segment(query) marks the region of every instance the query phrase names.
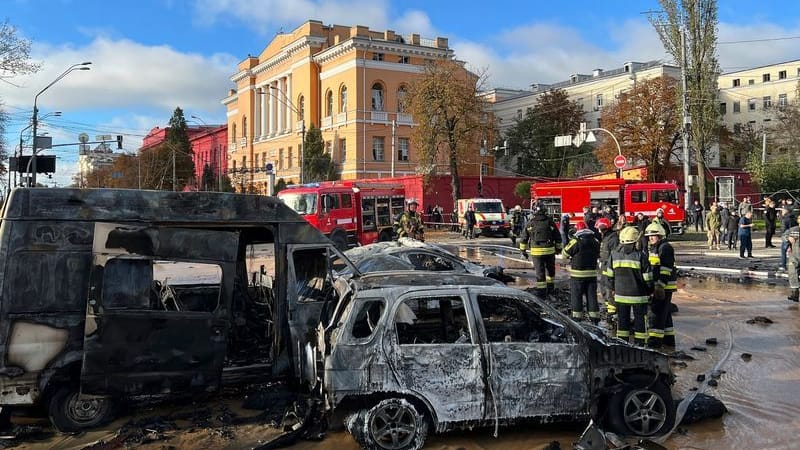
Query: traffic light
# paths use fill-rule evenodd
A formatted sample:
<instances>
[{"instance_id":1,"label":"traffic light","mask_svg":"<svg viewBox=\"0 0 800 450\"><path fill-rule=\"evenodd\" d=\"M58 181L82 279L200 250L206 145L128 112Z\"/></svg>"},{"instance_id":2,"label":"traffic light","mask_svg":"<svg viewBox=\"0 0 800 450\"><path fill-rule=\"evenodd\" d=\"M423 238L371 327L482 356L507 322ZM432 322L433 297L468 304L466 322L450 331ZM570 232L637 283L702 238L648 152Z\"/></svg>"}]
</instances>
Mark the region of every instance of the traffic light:
<instances>
[{"instance_id":1,"label":"traffic light","mask_svg":"<svg viewBox=\"0 0 800 450\"><path fill-rule=\"evenodd\" d=\"M123 148L123 136L121 135L117 135L116 138L117 144L117 148L120 150L124 149Z\"/></svg>"}]
</instances>

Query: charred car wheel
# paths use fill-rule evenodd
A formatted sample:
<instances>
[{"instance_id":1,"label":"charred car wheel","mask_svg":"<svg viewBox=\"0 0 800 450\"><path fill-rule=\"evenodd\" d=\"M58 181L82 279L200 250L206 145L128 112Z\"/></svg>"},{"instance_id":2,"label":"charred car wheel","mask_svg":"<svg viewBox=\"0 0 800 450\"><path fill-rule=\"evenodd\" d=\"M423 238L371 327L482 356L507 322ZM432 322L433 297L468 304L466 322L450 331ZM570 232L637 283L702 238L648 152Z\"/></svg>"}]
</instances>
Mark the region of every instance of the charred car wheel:
<instances>
[{"instance_id":1,"label":"charred car wheel","mask_svg":"<svg viewBox=\"0 0 800 450\"><path fill-rule=\"evenodd\" d=\"M419 450L424 444L428 431L428 424L426 419L411 403L403 399L393 398L384 400L369 409L362 410L346 420L348 429L357 441L363 448L373 450Z\"/></svg>"},{"instance_id":2,"label":"charred car wheel","mask_svg":"<svg viewBox=\"0 0 800 450\"><path fill-rule=\"evenodd\" d=\"M611 397L609 404L609 424L614 431L623 435L647 437L661 435L672 429L675 419L675 408L669 387L661 381L653 381L647 377L637 377Z\"/></svg>"},{"instance_id":3,"label":"charred car wheel","mask_svg":"<svg viewBox=\"0 0 800 450\"><path fill-rule=\"evenodd\" d=\"M83 431L103 424L113 419L113 404L109 398L97 397L87 397L81 396L80 391L77 387L64 387L57 390L50 398L48 404L48 411L50 420L59 431L66 432Z\"/></svg>"}]
</instances>

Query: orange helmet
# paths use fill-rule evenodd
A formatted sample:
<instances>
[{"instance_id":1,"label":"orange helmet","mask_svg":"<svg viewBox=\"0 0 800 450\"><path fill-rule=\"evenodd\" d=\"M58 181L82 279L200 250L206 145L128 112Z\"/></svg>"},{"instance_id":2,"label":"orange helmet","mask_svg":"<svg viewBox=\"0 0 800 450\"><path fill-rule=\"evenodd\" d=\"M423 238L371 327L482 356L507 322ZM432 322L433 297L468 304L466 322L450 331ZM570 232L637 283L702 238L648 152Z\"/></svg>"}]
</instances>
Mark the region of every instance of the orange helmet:
<instances>
[{"instance_id":1,"label":"orange helmet","mask_svg":"<svg viewBox=\"0 0 800 450\"><path fill-rule=\"evenodd\" d=\"M611 228L611 224L608 218L602 217L596 221L595 225L598 229L602 227L609 229Z\"/></svg>"},{"instance_id":2,"label":"orange helmet","mask_svg":"<svg viewBox=\"0 0 800 450\"><path fill-rule=\"evenodd\" d=\"M576 230L582 230L587 228L586 223L581 221L576 223Z\"/></svg>"}]
</instances>

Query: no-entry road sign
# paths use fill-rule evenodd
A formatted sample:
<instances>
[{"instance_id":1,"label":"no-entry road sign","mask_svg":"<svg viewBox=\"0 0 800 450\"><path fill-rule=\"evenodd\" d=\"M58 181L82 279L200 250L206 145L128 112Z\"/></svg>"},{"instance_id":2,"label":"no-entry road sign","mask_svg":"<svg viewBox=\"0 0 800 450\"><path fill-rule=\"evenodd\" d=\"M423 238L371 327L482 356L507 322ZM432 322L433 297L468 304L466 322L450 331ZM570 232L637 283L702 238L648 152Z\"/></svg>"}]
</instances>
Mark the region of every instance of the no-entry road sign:
<instances>
[{"instance_id":1,"label":"no-entry road sign","mask_svg":"<svg viewBox=\"0 0 800 450\"><path fill-rule=\"evenodd\" d=\"M622 155L618 155L614 158L613 163L614 161L614 166L619 169L623 169L625 167L627 163L627 159Z\"/></svg>"}]
</instances>

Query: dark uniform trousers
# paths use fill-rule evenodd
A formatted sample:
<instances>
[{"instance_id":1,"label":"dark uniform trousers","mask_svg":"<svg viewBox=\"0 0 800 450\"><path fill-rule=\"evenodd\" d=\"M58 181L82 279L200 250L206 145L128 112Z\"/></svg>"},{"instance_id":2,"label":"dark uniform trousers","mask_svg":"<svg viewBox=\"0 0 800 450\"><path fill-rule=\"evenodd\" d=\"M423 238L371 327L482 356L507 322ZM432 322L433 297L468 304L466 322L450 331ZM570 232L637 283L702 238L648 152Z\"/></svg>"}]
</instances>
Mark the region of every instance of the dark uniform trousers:
<instances>
[{"instance_id":1,"label":"dark uniform trousers","mask_svg":"<svg viewBox=\"0 0 800 450\"><path fill-rule=\"evenodd\" d=\"M599 307L597 297L597 277L570 277L570 290L572 317L575 319L583 319L583 298L586 297L586 308L589 319L593 322L598 321L600 317L599 312Z\"/></svg>"},{"instance_id":2,"label":"dark uniform trousers","mask_svg":"<svg viewBox=\"0 0 800 450\"><path fill-rule=\"evenodd\" d=\"M531 256L536 282L535 287L537 295L546 295L554 292L555 262L555 253L551 254L545 255L533 255ZM537 251L542 249L533 249ZM552 252L556 252L554 248Z\"/></svg>"}]
</instances>

